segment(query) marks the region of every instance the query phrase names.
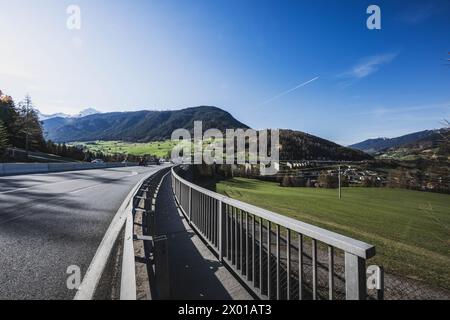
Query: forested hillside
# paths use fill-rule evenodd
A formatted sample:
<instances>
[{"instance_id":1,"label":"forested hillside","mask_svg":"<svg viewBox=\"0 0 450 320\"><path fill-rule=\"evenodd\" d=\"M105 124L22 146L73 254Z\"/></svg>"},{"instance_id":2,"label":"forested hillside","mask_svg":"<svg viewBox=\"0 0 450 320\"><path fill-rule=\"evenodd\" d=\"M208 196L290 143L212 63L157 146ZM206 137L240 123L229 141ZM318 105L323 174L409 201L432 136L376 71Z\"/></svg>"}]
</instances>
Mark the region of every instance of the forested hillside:
<instances>
[{"instance_id":1,"label":"forested hillside","mask_svg":"<svg viewBox=\"0 0 450 320\"><path fill-rule=\"evenodd\" d=\"M153 111L119 112L90 115L90 116L79 118L55 118L44 121L45 134L47 138L57 142L89 141L102 140L110 141L114 140L134 142L143 142L158 141L170 139L172 134L176 129L183 128L193 132L194 125L194 121L203 121L203 131L212 128L216 128L223 131L227 129L248 128L248 126L240 122L227 112L219 108L206 106L203 106L173 111Z\"/></svg>"},{"instance_id":2,"label":"forested hillside","mask_svg":"<svg viewBox=\"0 0 450 320\"><path fill-rule=\"evenodd\" d=\"M288 130L282 130L280 133L280 141L281 147L280 158L283 160L334 160L357 161L371 159L373 158L371 156L361 151L351 149L321 138L303 132Z\"/></svg>"}]
</instances>

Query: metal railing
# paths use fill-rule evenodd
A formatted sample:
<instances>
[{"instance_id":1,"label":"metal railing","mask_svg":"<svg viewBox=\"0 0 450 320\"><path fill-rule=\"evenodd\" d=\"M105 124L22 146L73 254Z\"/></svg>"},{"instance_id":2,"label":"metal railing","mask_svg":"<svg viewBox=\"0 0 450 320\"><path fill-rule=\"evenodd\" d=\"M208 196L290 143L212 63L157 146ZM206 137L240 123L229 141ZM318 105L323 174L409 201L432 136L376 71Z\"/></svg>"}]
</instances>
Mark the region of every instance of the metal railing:
<instances>
[{"instance_id":1,"label":"metal railing","mask_svg":"<svg viewBox=\"0 0 450 320\"><path fill-rule=\"evenodd\" d=\"M223 263L229 266L242 281L261 299L332 299L341 298L351 300L367 299L366 279L366 260L375 255L375 247L363 242L239 201L224 196L198 186L180 177L177 173L181 166L172 168L172 186L175 197L188 222L203 238Z\"/></svg>"},{"instance_id":2,"label":"metal railing","mask_svg":"<svg viewBox=\"0 0 450 320\"><path fill-rule=\"evenodd\" d=\"M167 299L169 295L167 240L164 236L155 237L155 203L163 180L168 173L170 173L170 168L162 168L140 184L133 194L126 221L124 243L123 248L121 286L120 300L136 300L137 298L135 249L139 246L144 252L140 260L148 263L151 267L145 269L153 273L148 275L148 279L143 279L141 274L141 281L148 281L151 286L150 291L146 299ZM136 216L140 216L140 223L136 224ZM142 242L137 245L136 242Z\"/></svg>"}]
</instances>

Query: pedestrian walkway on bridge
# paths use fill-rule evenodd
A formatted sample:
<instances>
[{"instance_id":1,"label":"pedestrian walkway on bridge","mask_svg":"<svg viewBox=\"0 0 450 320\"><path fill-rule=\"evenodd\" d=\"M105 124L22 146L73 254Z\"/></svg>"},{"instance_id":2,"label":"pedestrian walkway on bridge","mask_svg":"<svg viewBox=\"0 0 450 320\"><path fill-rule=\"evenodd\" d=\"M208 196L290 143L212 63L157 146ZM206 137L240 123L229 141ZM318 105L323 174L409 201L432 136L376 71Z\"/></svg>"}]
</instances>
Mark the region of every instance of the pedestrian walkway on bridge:
<instances>
[{"instance_id":1,"label":"pedestrian walkway on bridge","mask_svg":"<svg viewBox=\"0 0 450 320\"><path fill-rule=\"evenodd\" d=\"M248 292L223 264L218 260L190 226L176 204L171 187L171 178L169 174L164 180L156 201L156 214L155 218L156 226L156 236L163 235L167 236L170 291L170 299L185 300L254 300Z\"/></svg>"}]
</instances>

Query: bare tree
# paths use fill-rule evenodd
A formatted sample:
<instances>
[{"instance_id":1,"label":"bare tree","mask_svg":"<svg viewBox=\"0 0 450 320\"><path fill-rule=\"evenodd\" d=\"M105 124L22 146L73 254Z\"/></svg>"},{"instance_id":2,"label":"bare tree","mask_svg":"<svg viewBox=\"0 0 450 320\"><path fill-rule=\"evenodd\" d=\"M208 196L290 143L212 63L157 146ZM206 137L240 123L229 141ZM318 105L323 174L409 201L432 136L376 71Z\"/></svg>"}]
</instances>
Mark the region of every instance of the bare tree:
<instances>
[{"instance_id":1,"label":"bare tree","mask_svg":"<svg viewBox=\"0 0 450 320\"><path fill-rule=\"evenodd\" d=\"M28 158L30 147L38 145L44 143L42 127L30 96L28 94L23 101L19 103L18 107L19 117L19 132L25 136L25 143L26 157Z\"/></svg>"}]
</instances>

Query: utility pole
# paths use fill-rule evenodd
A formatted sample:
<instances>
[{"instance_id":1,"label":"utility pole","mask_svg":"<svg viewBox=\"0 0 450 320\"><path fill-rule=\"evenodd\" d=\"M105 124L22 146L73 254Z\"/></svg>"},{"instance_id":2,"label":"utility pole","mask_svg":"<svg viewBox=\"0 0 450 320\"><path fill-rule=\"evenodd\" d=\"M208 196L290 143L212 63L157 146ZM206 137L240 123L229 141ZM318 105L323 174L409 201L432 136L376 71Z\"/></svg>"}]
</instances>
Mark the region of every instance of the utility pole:
<instances>
[{"instance_id":1,"label":"utility pole","mask_svg":"<svg viewBox=\"0 0 450 320\"><path fill-rule=\"evenodd\" d=\"M342 197L341 186L341 166L339 166L338 169L338 176L339 192L339 199L343 198Z\"/></svg>"}]
</instances>

